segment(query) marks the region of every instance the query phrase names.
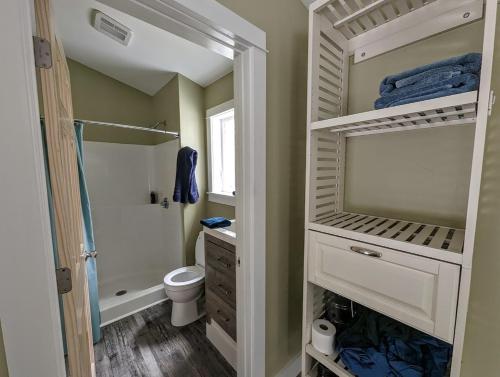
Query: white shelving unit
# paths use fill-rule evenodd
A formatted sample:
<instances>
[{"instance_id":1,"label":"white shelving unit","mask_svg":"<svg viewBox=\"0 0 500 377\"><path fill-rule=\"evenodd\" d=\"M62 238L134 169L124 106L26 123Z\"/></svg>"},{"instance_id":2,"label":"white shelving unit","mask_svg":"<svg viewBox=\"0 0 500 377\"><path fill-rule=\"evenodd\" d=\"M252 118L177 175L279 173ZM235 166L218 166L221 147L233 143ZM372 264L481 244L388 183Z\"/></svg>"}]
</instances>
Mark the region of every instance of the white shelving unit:
<instances>
[{"instance_id":1,"label":"white shelving unit","mask_svg":"<svg viewBox=\"0 0 500 377\"><path fill-rule=\"evenodd\" d=\"M330 290L454 345L450 377L459 377L468 304L486 126L492 103L491 81L497 6L497 0L317 0L309 8L308 130L307 159L303 328L302 375L315 377L318 362L341 377L354 377L341 362L338 355L325 356L311 346L311 328L313 320L323 315L322 297L325 290ZM463 125L473 125L475 130L466 224L463 229L350 212L344 210L346 139L350 137ZM483 57L480 90L400 106L354 114L347 114L349 59L352 54L356 63L484 17Z\"/></svg>"}]
</instances>

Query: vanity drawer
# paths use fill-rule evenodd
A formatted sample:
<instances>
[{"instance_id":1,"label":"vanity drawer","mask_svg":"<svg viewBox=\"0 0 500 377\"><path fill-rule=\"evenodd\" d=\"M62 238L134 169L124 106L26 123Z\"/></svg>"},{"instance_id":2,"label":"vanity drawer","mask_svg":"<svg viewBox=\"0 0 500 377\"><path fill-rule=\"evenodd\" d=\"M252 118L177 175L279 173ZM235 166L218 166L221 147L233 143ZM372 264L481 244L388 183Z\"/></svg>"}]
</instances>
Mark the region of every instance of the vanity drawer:
<instances>
[{"instance_id":1,"label":"vanity drawer","mask_svg":"<svg viewBox=\"0 0 500 377\"><path fill-rule=\"evenodd\" d=\"M205 240L210 242L225 249L230 252L235 253L235 245L232 244L213 236L207 233L205 233Z\"/></svg>"},{"instance_id":2,"label":"vanity drawer","mask_svg":"<svg viewBox=\"0 0 500 377\"><path fill-rule=\"evenodd\" d=\"M310 281L379 312L448 342L453 342L460 272L460 267L456 265L364 243L321 233L310 230L308 234L309 240L308 273Z\"/></svg>"},{"instance_id":3,"label":"vanity drawer","mask_svg":"<svg viewBox=\"0 0 500 377\"><path fill-rule=\"evenodd\" d=\"M217 323L232 339L236 341L236 311L215 295L211 290L207 290L206 295L207 311L209 318L216 321Z\"/></svg>"},{"instance_id":4,"label":"vanity drawer","mask_svg":"<svg viewBox=\"0 0 500 377\"><path fill-rule=\"evenodd\" d=\"M236 282L234 276L229 276L216 270L208 264L206 270L206 287L228 304L234 309L236 309L236 290L235 284Z\"/></svg>"},{"instance_id":5,"label":"vanity drawer","mask_svg":"<svg viewBox=\"0 0 500 377\"><path fill-rule=\"evenodd\" d=\"M226 249L207 240L206 240L205 244L206 260L206 264L221 272L229 275L235 277L235 253Z\"/></svg>"}]
</instances>

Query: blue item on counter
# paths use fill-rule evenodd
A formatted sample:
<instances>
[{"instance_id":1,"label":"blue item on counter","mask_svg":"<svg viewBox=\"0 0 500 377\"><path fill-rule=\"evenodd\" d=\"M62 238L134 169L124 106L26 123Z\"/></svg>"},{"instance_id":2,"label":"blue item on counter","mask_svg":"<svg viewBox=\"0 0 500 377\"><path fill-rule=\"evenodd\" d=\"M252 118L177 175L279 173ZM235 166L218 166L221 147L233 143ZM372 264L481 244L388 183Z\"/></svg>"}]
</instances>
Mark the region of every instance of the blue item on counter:
<instances>
[{"instance_id":1,"label":"blue item on counter","mask_svg":"<svg viewBox=\"0 0 500 377\"><path fill-rule=\"evenodd\" d=\"M201 220L200 223L205 226L211 229L219 228L223 227L227 227L231 225L231 221L223 217L211 217L213 218L209 218Z\"/></svg>"}]
</instances>

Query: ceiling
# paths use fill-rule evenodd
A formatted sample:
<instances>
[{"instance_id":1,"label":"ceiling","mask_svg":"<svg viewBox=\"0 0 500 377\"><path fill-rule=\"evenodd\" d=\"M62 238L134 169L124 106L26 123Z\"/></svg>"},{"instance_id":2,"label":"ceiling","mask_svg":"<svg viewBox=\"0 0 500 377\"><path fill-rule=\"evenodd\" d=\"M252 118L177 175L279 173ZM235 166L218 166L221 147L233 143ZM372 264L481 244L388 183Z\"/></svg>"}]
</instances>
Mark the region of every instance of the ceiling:
<instances>
[{"instance_id":1,"label":"ceiling","mask_svg":"<svg viewBox=\"0 0 500 377\"><path fill-rule=\"evenodd\" d=\"M126 14L93 0L54 0L57 33L63 44L66 56L100 72L150 95L154 95L159 90L178 72L204 87L233 70L232 61L222 56ZM131 29L133 33L129 46L125 46L97 31L92 25L94 13L94 9L99 10Z\"/></svg>"}]
</instances>

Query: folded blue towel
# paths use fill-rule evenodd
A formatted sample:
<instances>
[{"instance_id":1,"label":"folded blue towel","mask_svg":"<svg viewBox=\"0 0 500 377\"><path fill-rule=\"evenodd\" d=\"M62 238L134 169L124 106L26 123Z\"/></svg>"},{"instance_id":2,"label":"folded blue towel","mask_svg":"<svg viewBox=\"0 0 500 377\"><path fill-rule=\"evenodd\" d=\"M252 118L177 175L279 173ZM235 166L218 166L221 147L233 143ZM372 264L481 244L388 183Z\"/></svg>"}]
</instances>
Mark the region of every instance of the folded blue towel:
<instances>
[{"instance_id":1,"label":"folded blue towel","mask_svg":"<svg viewBox=\"0 0 500 377\"><path fill-rule=\"evenodd\" d=\"M213 218L209 218L201 220L200 223L205 226L211 229L219 228L223 227L227 227L231 225L231 221L223 217L211 217Z\"/></svg>"},{"instance_id":2,"label":"folded blue towel","mask_svg":"<svg viewBox=\"0 0 500 377\"><path fill-rule=\"evenodd\" d=\"M477 73L481 70L482 54L478 53L470 53L468 54L451 58L426 65L402 72L398 74L387 76L381 83L379 90L380 94L383 95L389 93L395 89L410 85L427 78L436 73L443 73L460 71L461 74L468 73Z\"/></svg>"},{"instance_id":3,"label":"folded blue towel","mask_svg":"<svg viewBox=\"0 0 500 377\"><path fill-rule=\"evenodd\" d=\"M479 87L479 75L468 73L453 77L447 80L441 81L422 87L413 88L413 85L394 90L391 94L384 95L377 99L374 105L375 109L379 109L406 104L432 99L477 90Z\"/></svg>"}]
</instances>

